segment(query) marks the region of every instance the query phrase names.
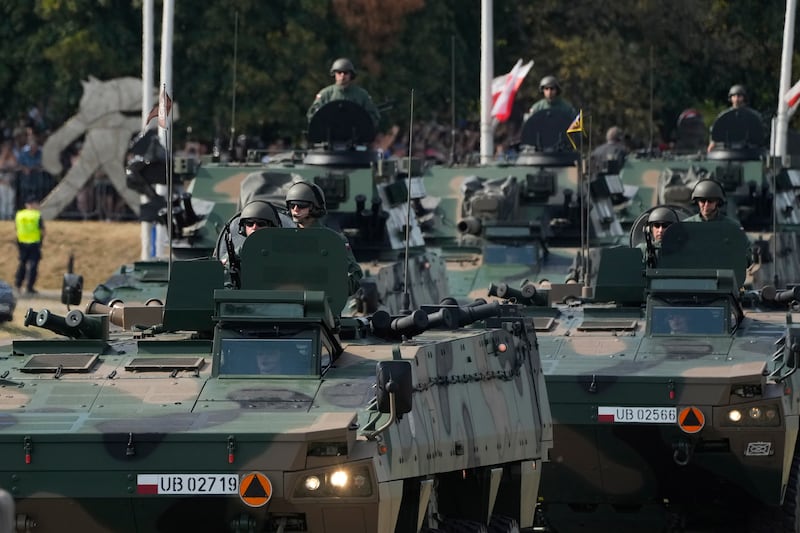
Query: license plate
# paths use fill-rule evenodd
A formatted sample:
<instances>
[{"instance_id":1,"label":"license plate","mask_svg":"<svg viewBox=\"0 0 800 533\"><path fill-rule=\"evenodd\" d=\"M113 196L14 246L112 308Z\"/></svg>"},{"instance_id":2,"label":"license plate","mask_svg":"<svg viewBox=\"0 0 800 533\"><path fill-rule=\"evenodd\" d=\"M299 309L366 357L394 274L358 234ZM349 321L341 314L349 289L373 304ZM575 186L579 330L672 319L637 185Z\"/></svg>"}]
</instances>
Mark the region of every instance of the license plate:
<instances>
[{"instance_id":1,"label":"license plate","mask_svg":"<svg viewBox=\"0 0 800 533\"><path fill-rule=\"evenodd\" d=\"M237 495L239 487L239 476L235 474L138 474L137 479L137 494L148 495L225 495L229 494Z\"/></svg>"},{"instance_id":2,"label":"license plate","mask_svg":"<svg viewBox=\"0 0 800 533\"><path fill-rule=\"evenodd\" d=\"M598 408L598 422L609 423L634 423L657 424L677 424L677 409L674 407L612 407L604 406Z\"/></svg>"}]
</instances>

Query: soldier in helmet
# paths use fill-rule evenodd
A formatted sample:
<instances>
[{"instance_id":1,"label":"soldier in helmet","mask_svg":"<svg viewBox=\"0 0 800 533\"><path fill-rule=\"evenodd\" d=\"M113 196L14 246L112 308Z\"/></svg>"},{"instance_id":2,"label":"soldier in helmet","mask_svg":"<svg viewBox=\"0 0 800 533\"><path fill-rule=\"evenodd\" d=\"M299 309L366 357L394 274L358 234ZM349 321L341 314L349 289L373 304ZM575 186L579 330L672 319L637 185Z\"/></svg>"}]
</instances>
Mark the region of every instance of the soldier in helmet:
<instances>
[{"instance_id":1,"label":"soldier in helmet","mask_svg":"<svg viewBox=\"0 0 800 533\"><path fill-rule=\"evenodd\" d=\"M715 181L711 179L703 179L698 182L693 189L691 199L698 207L698 213L684 220L687 222L725 222L741 227L739 223L730 218L723 213L720 208L724 205L725 198L725 194L721 186Z\"/></svg>"},{"instance_id":2,"label":"soldier in helmet","mask_svg":"<svg viewBox=\"0 0 800 533\"><path fill-rule=\"evenodd\" d=\"M298 181L289 188L286 195L286 206L293 220L299 228L325 227L321 220L327 213L325 198L322 189L316 184L303 181ZM363 273L354 256L345 235L340 234L347 252L348 264L349 291L352 296L360 286L359 280L363 277Z\"/></svg>"},{"instance_id":3,"label":"soldier in helmet","mask_svg":"<svg viewBox=\"0 0 800 533\"><path fill-rule=\"evenodd\" d=\"M652 267L656 266L657 259L660 251L661 243L664 233L669 226L680 221L679 217L672 208L661 206L654 209L650 212L644 229L645 237L645 241L636 246L642 251L645 262Z\"/></svg>"},{"instance_id":4,"label":"soldier in helmet","mask_svg":"<svg viewBox=\"0 0 800 533\"><path fill-rule=\"evenodd\" d=\"M280 220L276 208L271 204L264 200L251 200L242 210L239 221L239 234L246 237L258 230L267 227L281 227Z\"/></svg>"},{"instance_id":5,"label":"soldier in helmet","mask_svg":"<svg viewBox=\"0 0 800 533\"><path fill-rule=\"evenodd\" d=\"M724 110L717 118L726 112L737 109L753 113L758 116L759 120L763 120L763 117L756 111L748 106L748 95L745 86L741 84L735 84L729 89L728 96L728 100L731 105L728 109ZM709 143L707 151L711 151L715 147L715 143L712 139ZM713 130L713 122L712 124L712 132Z\"/></svg>"},{"instance_id":6,"label":"soldier in helmet","mask_svg":"<svg viewBox=\"0 0 800 533\"><path fill-rule=\"evenodd\" d=\"M618 161L621 165L625 161L627 153L627 149L623 141L623 130L617 126L612 126L607 130L606 137L606 142L600 145L591 152L591 162L594 169L602 169L610 161Z\"/></svg>"},{"instance_id":7,"label":"soldier in helmet","mask_svg":"<svg viewBox=\"0 0 800 533\"><path fill-rule=\"evenodd\" d=\"M270 203L264 200L255 199L244 206L239 216L238 227L238 234L246 238L256 231L268 227L281 227L282 225L276 208ZM238 259L242 242L236 246L228 233L225 240L227 256L222 259L222 263L234 277L238 275Z\"/></svg>"},{"instance_id":8,"label":"soldier in helmet","mask_svg":"<svg viewBox=\"0 0 800 533\"><path fill-rule=\"evenodd\" d=\"M577 113L573 107L561 97L561 87L557 78L551 74L542 78L539 85L539 92L544 96L540 100L533 104L528 113L528 116L542 110L553 109L563 109L573 114Z\"/></svg>"},{"instance_id":9,"label":"soldier in helmet","mask_svg":"<svg viewBox=\"0 0 800 533\"><path fill-rule=\"evenodd\" d=\"M324 88L318 92L307 113L308 121L323 105L336 100L347 100L355 103L364 108L372 119L373 123L377 128L380 116L378 110L367 91L353 84L356 74L355 68L350 60L346 58L339 58L333 62L329 74L334 78L335 83Z\"/></svg>"}]
</instances>

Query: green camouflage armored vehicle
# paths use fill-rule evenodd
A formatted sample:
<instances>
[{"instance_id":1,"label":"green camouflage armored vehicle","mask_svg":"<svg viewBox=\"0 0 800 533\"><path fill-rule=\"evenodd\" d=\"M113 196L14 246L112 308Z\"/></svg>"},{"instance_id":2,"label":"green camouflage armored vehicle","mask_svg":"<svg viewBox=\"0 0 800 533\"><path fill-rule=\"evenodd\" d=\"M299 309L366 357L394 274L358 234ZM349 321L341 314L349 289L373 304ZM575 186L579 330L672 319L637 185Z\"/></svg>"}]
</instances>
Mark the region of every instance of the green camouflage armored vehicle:
<instances>
[{"instance_id":1,"label":"green camouflage armored vehicle","mask_svg":"<svg viewBox=\"0 0 800 533\"><path fill-rule=\"evenodd\" d=\"M771 286L745 292L740 289L747 261L741 231L731 223L673 223L665 232L656 268L646 268L639 248L615 247L602 249L596 281L589 296L561 300L562 286L526 286L506 297L525 304L535 322L554 422L554 445L542 476L542 515L547 526L554 531L651 531L668 530L785 531L800 532L800 449L797 445L800 404L798 397L800 352L796 340L800 289L780 291Z\"/></svg>"},{"instance_id":2,"label":"green camouflage armored vehicle","mask_svg":"<svg viewBox=\"0 0 800 533\"><path fill-rule=\"evenodd\" d=\"M0 417L0 487L14 496L18 531L141 531L322 532L513 531L532 526L542 464L552 443L551 419L532 321L521 316L519 305L477 302L469 306L445 305L414 309L409 315L394 316L381 309L368 317L339 316L347 295L345 251L340 236L327 229L272 229L259 230L245 240L240 253L240 289L225 289L222 263L208 259L173 262L164 306L94 305L85 313L75 309L62 318L45 309L27 312L26 323L63 334L64 339L14 341L0 356L3 394Z\"/></svg>"},{"instance_id":3,"label":"green camouflage armored vehicle","mask_svg":"<svg viewBox=\"0 0 800 533\"><path fill-rule=\"evenodd\" d=\"M183 194L174 194L171 210L172 255L178 258L225 257L224 227L237 227L241 209L251 200L266 200L282 211L281 220L284 227L295 226L285 209L286 193L293 183L302 180L315 184L323 191L328 213L324 224L344 234L365 275L360 293L351 302L353 313L369 313L380 307L396 313L405 308L401 298L407 293L413 306L437 302L448 294L445 264L440 256L427 247L420 227L429 218L422 164L417 160L384 160L366 146L375 136L374 125L364 109L348 101L334 101L320 108L309 123L308 150L273 154L252 150L244 161L202 161ZM135 302L141 303L146 298L162 298L166 285L159 265L137 264L124 267L94 293L95 299L104 303L117 299L130 302L126 297L138 297ZM139 177L132 182L145 183L152 174L143 160L128 172ZM409 269L405 269L404 250L407 242L410 249ZM237 250L243 237L233 231L230 235ZM162 210L162 222L169 218Z\"/></svg>"}]
</instances>

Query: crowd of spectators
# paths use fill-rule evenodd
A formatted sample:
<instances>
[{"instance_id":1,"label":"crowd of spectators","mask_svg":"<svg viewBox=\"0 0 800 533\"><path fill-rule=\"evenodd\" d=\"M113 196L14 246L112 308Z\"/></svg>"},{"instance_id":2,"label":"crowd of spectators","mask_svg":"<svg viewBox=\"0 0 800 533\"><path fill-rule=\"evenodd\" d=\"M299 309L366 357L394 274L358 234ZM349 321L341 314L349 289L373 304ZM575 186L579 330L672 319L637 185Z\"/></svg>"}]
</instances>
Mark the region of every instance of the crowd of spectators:
<instances>
[{"instance_id":1,"label":"crowd of spectators","mask_svg":"<svg viewBox=\"0 0 800 533\"><path fill-rule=\"evenodd\" d=\"M32 107L29 111L13 120L0 118L0 219L12 220L16 211L22 208L25 198L34 197L41 202L66 174L79 156L82 139L77 139L60 156L62 171L57 175L51 175L42 165L42 150L51 130L36 107ZM384 157L409 157L409 140L412 145L410 156L423 159L432 164L451 164L474 165L480 162L479 146L480 136L478 124L462 121L454 127L434 119L415 123L412 135L395 125L377 134L372 146ZM135 216L127 206L102 170L97 170L76 195L74 200L61 212L59 218L83 220L134 220ZM234 144L224 140L206 144L198 141L187 127L188 138L183 148L175 154L198 158L222 150L223 160L245 161L247 150L254 148L266 154L284 152L295 149L291 139L280 139L267 143L258 137L240 135ZM495 157L498 161L513 160L520 131L509 121L499 125L495 132ZM269 162L269 154L263 161Z\"/></svg>"},{"instance_id":2,"label":"crowd of spectators","mask_svg":"<svg viewBox=\"0 0 800 533\"><path fill-rule=\"evenodd\" d=\"M81 142L80 138L61 154L62 172L54 176L42 166L42 148L51 131L38 109L35 105L26 114L22 114L14 120L0 119L0 220L13 220L16 212L24 206L25 199L32 197L41 202L69 170L80 152ZM105 174L98 170L77 194L75 200L63 210L60 218L90 220L130 220L136 217L125 205Z\"/></svg>"}]
</instances>

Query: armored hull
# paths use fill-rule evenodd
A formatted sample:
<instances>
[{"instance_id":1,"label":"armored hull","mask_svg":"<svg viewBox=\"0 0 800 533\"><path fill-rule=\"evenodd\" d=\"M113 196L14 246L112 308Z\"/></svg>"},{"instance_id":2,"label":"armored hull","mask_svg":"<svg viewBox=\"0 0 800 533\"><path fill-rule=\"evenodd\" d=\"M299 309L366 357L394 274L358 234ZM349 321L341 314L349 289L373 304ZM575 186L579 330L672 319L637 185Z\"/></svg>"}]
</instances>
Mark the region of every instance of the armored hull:
<instances>
[{"instance_id":1,"label":"armored hull","mask_svg":"<svg viewBox=\"0 0 800 533\"><path fill-rule=\"evenodd\" d=\"M489 522L503 532L532 525L542 464L552 443L552 426L532 322L514 306L435 307L397 318L382 310L369 318L347 318L331 310L342 308L346 295L346 261L340 238L328 229L256 231L242 247L241 289L225 289L222 264L213 260L175 261L160 321L149 329L140 323L135 333L113 326L128 323L126 306L118 305L105 314L30 312L28 321L70 337L48 341L15 341L0 363L4 392L0 438L2 487L15 497L17 524L37 525L35 531L63 531L65 523L80 531L358 531L403 532L461 524L477 532ZM292 271L275 267L290 257L300 265Z\"/></svg>"}]
</instances>

